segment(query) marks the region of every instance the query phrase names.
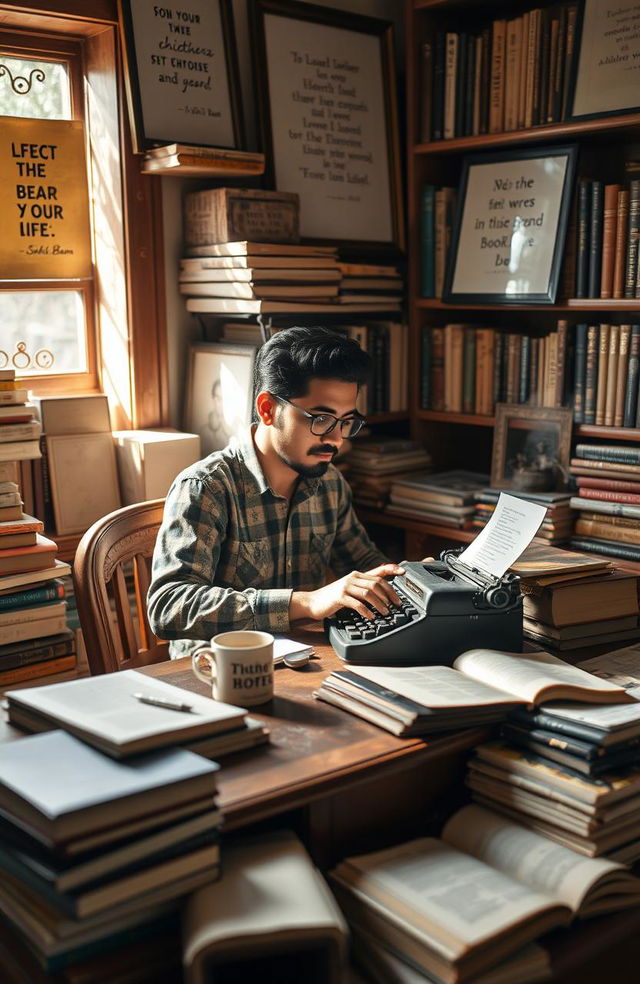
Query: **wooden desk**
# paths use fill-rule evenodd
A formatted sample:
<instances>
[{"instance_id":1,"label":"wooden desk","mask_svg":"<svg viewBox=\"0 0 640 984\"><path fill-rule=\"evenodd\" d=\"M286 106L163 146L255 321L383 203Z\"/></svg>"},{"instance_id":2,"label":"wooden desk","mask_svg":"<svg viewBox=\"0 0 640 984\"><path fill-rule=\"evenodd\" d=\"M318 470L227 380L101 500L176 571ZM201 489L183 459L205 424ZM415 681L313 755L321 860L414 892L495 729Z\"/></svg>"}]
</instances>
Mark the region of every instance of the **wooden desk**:
<instances>
[{"instance_id":1,"label":"wooden desk","mask_svg":"<svg viewBox=\"0 0 640 984\"><path fill-rule=\"evenodd\" d=\"M317 862L323 866L332 864L349 852L367 850L425 832L429 816L433 816L435 801L460 789L467 752L487 735L487 729L475 728L427 740L398 738L358 718L313 698L312 693L327 673L343 664L320 632L296 633L296 638L315 646L316 656L304 669L292 670L282 666L275 669L275 696L272 702L250 711L271 729L270 745L224 758L219 780L220 804L224 814L224 830L231 831L292 810L304 810L305 839ZM191 672L189 658L147 666L142 672L201 694L208 690Z\"/></svg>"}]
</instances>

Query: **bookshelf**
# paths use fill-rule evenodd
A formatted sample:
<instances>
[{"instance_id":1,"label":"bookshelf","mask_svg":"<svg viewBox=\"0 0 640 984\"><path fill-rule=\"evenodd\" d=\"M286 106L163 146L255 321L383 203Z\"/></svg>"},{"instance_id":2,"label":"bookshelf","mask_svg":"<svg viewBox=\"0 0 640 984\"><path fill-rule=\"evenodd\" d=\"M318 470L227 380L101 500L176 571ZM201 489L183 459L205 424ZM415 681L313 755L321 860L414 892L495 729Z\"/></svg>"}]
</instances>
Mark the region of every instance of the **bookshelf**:
<instances>
[{"instance_id":1,"label":"bookshelf","mask_svg":"<svg viewBox=\"0 0 640 984\"><path fill-rule=\"evenodd\" d=\"M422 129L423 43L434 40L437 31L479 32L497 18L511 19L534 8L534 3L509 3L504 0L405 0L407 79L407 182L409 250L408 279L411 434L431 452L435 470L462 468L490 473L494 416L429 410L421 408L421 342L424 326L440 327L453 322L539 337L553 330L559 319L566 319L570 339L575 325L579 322L621 324L638 321L639 300L570 297L566 284L571 284L576 217L569 223L557 302L552 305L525 304L445 303L442 299L421 297L422 232L421 227L422 191L425 185L458 187L465 155L546 145L577 144L579 153L573 199L581 176L609 183L625 181L624 162L640 159L640 113L635 112L539 125L509 131L425 141ZM474 536L422 521L396 517L393 521L405 530L406 542L424 553L435 553L442 542ZM640 441L638 428L574 423L571 444L584 439L637 446ZM618 560L619 565L640 571L640 563ZM537 6L546 9L555 5L545 0ZM374 517L380 525L392 516ZM374 515L362 513L372 523Z\"/></svg>"}]
</instances>

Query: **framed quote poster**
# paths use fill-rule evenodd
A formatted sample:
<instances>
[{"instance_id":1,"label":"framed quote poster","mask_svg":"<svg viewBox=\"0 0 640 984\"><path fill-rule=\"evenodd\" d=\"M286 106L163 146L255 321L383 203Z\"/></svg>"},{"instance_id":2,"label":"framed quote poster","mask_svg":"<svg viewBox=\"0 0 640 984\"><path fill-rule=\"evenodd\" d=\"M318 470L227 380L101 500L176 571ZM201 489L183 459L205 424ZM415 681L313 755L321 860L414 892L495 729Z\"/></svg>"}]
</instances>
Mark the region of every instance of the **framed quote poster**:
<instances>
[{"instance_id":1,"label":"framed quote poster","mask_svg":"<svg viewBox=\"0 0 640 984\"><path fill-rule=\"evenodd\" d=\"M576 146L525 148L516 151L470 156L464 160L456 219L443 299L448 302L501 304L520 303L555 303L566 234L577 155Z\"/></svg>"},{"instance_id":2,"label":"framed quote poster","mask_svg":"<svg viewBox=\"0 0 640 984\"><path fill-rule=\"evenodd\" d=\"M611 0L585 0L580 8L577 29L578 42L571 105L571 116L575 119L634 112L640 108L640 5L634 2L615 2Z\"/></svg>"},{"instance_id":3,"label":"framed quote poster","mask_svg":"<svg viewBox=\"0 0 640 984\"><path fill-rule=\"evenodd\" d=\"M291 0L252 0L252 24L256 63L257 90L263 145L267 157L270 183L279 190L300 194L300 230L303 241L404 248L404 242L392 23Z\"/></svg>"},{"instance_id":4,"label":"framed quote poster","mask_svg":"<svg viewBox=\"0 0 640 984\"><path fill-rule=\"evenodd\" d=\"M134 148L139 154L163 143L181 143L222 148L242 149L243 132L235 38L230 0L185 0L179 4L155 2L151 0L119 0L119 10L126 64L127 94Z\"/></svg>"}]
</instances>

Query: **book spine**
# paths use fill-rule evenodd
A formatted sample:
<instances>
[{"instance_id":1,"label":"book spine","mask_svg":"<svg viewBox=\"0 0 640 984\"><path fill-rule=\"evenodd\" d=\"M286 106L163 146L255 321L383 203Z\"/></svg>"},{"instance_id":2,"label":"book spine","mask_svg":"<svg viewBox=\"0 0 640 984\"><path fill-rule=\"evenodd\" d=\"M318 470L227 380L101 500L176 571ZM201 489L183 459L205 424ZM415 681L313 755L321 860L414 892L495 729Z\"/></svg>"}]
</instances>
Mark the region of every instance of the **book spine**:
<instances>
[{"instance_id":1,"label":"book spine","mask_svg":"<svg viewBox=\"0 0 640 984\"><path fill-rule=\"evenodd\" d=\"M444 93L444 139L451 139L455 137L456 111L456 77L458 62L459 40L458 34L454 32L447 32L446 40L445 86Z\"/></svg>"},{"instance_id":2,"label":"book spine","mask_svg":"<svg viewBox=\"0 0 640 984\"><path fill-rule=\"evenodd\" d=\"M596 396L596 404L595 421L596 425L604 425L604 418L606 394L606 387L608 375L609 329L610 325L600 324L599 329L598 358L598 366Z\"/></svg>"},{"instance_id":3,"label":"book spine","mask_svg":"<svg viewBox=\"0 0 640 984\"><path fill-rule=\"evenodd\" d=\"M444 93L446 50L446 35L444 31L437 31L435 38L435 51L433 77L432 136L433 141L442 140L444 135Z\"/></svg>"},{"instance_id":4,"label":"book spine","mask_svg":"<svg viewBox=\"0 0 640 984\"><path fill-rule=\"evenodd\" d=\"M560 120L566 120L570 112L570 94L572 74L572 67L575 49L576 39L576 29L578 9L577 3L572 3L567 6L566 19L564 69L561 104Z\"/></svg>"},{"instance_id":5,"label":"book spine","mask_svg":"<svg viewBox=\"0 0 640 984\"><path fill-rule=\"evenodd\" d=\"M76 665L76 654L65 655L40 662L35 662L4 671L0 671L0 686L5 686L44 676L47 676L74 669Z\"/></svg>"},{"instance_id":6,"label":"book spine","mask_svg":"<svg viewBox=\"0 0 640 984\"><path fill-rule=\"evenodd\" d=\"M494 358L492 388L492 411L497 402L503 402L504 391L503 386L503 372L505 345L505 333L494 331Z\"/></svg>"},{"instance_id":7,"label":"book spine","mask_svg":"<svg viewBox=\"0 0 640 984\"><path fill-rule=\"evenodd\" d=\"M454 83L455 96L454 109L454 136L458 138L465 135L466 101L468 60L467 56L468 36L466 32L459 32L458 37L458 52L456 61Z\"/></svg>"},{"instance_id":8,"label":"book spine","mask_svg":"<svg viewBox=\"0 0 640 984\"><path fill-rule=\"evenodd\" d=\"M554 101L556 89L556 77L558 57L559 35L559 18L552 12L550 17L549 36L549 54L548 85L546 103L546 116L543 122L550 123L554 122Z\"/></svg>"},{"instance_id":9,"label":"book spine","mask_svg":"<svg viewBox=\"0 0 640 984\"><path fill-rule=\"evenodd\" d=\"M628 464L640 464L640 449L626 445L621 446L615 445L601 445L578 443L575 449L575 455L581 458L600 461L620 462Z\"/></svg>"},{"instance_id":10,"label":"book spine","mask_svg":"<svg viewBox=\"0 0 640 984\"><path fill-rule=\"evenodd\" d=\"M525 127L526 102L527 94L527 80L529 53L529 30L530 14L527 10L521 17L520 46L519 62L517 70L519 74L518 81L518 102L516 120L516 129L521 129Z\"/></svg>"},{"instance_id":11,"label":"book spine","mask_svg":"<svg viewBox=\"0 0 640 984\"><path fill-rule=\"evenodd\" d=\"M531 405L537 405L537 384L539 360L540 342L539 338L535 337L530 339L530 355L528 401Z\"/></svg>"},{"instance_id":12,"label":"book spine","mask_svg":"<svg viewBox=\"0 0 640 984\"><path fill-rule=\"evenodd\" d=\"M594 474L594 472L603 471L608 475L621 476L628 476L635 475L640 473L640 465L608 460L597 460L574 457L570 459L570 464L573 469L582 469L579 471L575 470L575 474Z\"/></svg>"},{"instance_id":13,"label":"book spine","mask_svg":"<svg viewBox=\"0 0 640 984\"><path fill-rule=\"evenodd\" d=\"M569 548L601 555L619 557L617 558L635 561L640 560L640 547L636 547L631 545L624 545L594 538L580 537L572 537L569 541Z\"/></svg>"},{"instance_id":14,"label":"book spine","mask_svg":"<svg viewBox=\"0 0 640 984\"><path fill-rule=\"evenodd\" d=\"M626 267L624 297L630 299L635 297L635 293L638 263L638 241L640 237L640 179L634 179L630 181L629 198L629 212L628 237L626 255Z\"/></svg>"},{"instance_id":15,"label":"book spine","mask_svg":"<svg viewBox=\"0 0 640 984\"><path fill-rule=\"evenodd\" d=\"M600 539L616 541L616 542L640 545L640 529L636 528L627 528L615 526L604 521L596 521L580 518L576 520L575 531L577 535Z\"/></svg>"},{"instance_id":16,"label":"book spine","mask_svg":"<svg viewBox=\"0 0 640 984\"><path fill-rule=\"evenodd\" d=\"M638 426L636 419L638 396L638 385L640 365L640 324L633 324L631 328L631 333L629 345L629 357L627 377L627 385L625 395L625 404L623 426L628 427Z\"/></svg>"},{"instance_id":17,"label":"book spine","mask_svg":"<svg viewBox=\"0 0 640 984\"><path fill-rule=\"evenodd\" d=\"M431 409L439 412L445 410L445 328L439 326L431 329Z\"/></svg>"},{"instance_id":18,"label":"book spine","mask_svg":"<svg viewBox=\"0 0 640 984\"><path fill-rule=\"evenodd\" d=\"M426 143L431 140L432 128L433 84L434 60L434 39L427 39L420 47L420 119L419 130L421 142Z\"/></svg>"},{"instance_id":19,"label":"book spine","mask_svg":"<svg viewBox=\"0 0 640 984\"><path fill-rule=\"evenodd\" d=\"M594 500L584 499L580 496L576 497L575 496L570 499L570 505L572 509L582 511L586 510L598 513L603 513L609 516L619 517L636 521L640 516L640 507L616 503L606 502L602 500Z\"/></svg>"},{"instance_id":20,"label":"book spine","mask_svg":"<svg viewBox=\"0 0 640 984\"><path fill-rule=\"evenodd\" d=\"M619 326L613 324L609 326L609 338L607 362L607 376L605 396L604 417L604 422L605 426L612 426L614 422L614 414L616 398L617 378L617 374L619 358L619 337L620 333Z\"/></svg>"},{"instance_id":21,"label":"book spine","mask_svg":"<svg viewBox=\"0 0 640 984\"><path fill-rule=\"evenodd\" d=\"M425 185L422 190L421 211L421 296L425 298L433 298L435 289L435 235L434 222L435 200L435 187L431 185Z\"/></svg>"},{"instance_id":22,"label":"book spine","mask_svg":"<svg viewBox=\"0 0 640 984\"><path fill-rule=\"evenodd\" d=\"M617 231L618 197L621 187L617 184L607 184L604 189L603 221L602 230L602 257L600 291L600 298L611 298L613 294L613 288Z\"/></svg>"},{"instance_id":23,"label":"book spine","mask_svg":"<svg viewBox=\"0 0 640 984\"><path fill-rule=\"evenodd\" d=\"M462 405L463 412L469 413L473 413L475 408L475 378L476 348L475 329L472 327L465 327L463 335L463 382Z\"/></svg>"},{"instance_id":24,"label":"book spine","mask_svg":"<svg viewBox=\"0 0 640 984\"><path fill-rule=\"evenodd\" d=\"M539 72L538 97L534 125L543 124L546 120L546 110L549 87L549 78L551 35L551 11L545 8L541 12L540 46L539 53L540 68Z\"/></svg>"},{"instance_id":25,"label":"book spine","mask_svg":"<svg viewBox=\"0 0 640 984\"><path fill-rule=\"evenodd\" d=\"M636 494L639 492L639 486L637 482L630 481L619 479L613 479L593 477L579 476L576 479L576 483L579 489L585 488L594 489L600 489L614 491L630 492Z\"/></svg>"},{"instance_id":26,"label":"book spine","mask_svg":"<svg viewBox=\"0 0 640 984\"><path fill-rule=\"evenodd\" d=\"M468 34L466 48L466 82L462 96L464 109L463 126L462 136L473 136L474 128L475 104L476 60L476 47L477 37L473 34Z\"/></svg>"},{"instance_id":27,"label":"book spine","mask_svg":"<svg viewBox=\"0 0 640 984\"><path fill-rule=\"evenodd\" d=\"M591 193L590 187L591 182L583 179L578 183L577 231L576 254L576 275L575 294L576 298L587 298L588 292L590 225Z\"/></svg>"},{"instance_id":28,"label":"book spine","mask_svg":"<svg viewBox=\"0 0 640 984\"><path fill-rule=\"evenodd\" d=\"M588 298L598 298L600 292L602 257L602 235L604 192L603 182L595 179L591 184L590 235L588 293Z\"/></svg>"},{"instance_id":29,"label":"book spine","mask_svg":"<svg viewBox=\"0 0 640 984\"><path fill-rule=\"evenodd\" d=\"M3 654L0 646L0 671L3 672L19 668L28 665L48 662L52 660L75 654L75 641L73 635L63 643L43 645L29 650L20 649L19 651Z\"/></svg>"},{"instance_id":30,"label":"book spine","mask_svg":"<svg viewBox=\"0 0 640 984\"><path fill-rule=\"evenodd\" d=\"M490 102L489 119L489 133L498 133L504 131L504 105L505 69L506 20L497 18L492 24L491 59Z\"/></svg>"},{"instance_id":31,"label":"book spine","mask_svg":"<svg viewBox=\"0 0 640 984\"><path fill-rule=\"evenodd\" d=\"M600 501L609 501L635 505L640 504L640 494L599 488L598 489L585 487L581 487L580 492L581 498L592 499Z\"/></svg>"},{"instance_id":32,"label":"book spine","mask_svg":"<svg viewBox=\"0 0 640 984\"><path fill-rule=\"evenodd\" d=\"M575 423L579 424L584 422L585 377L586 363L587 335L587 324L577 324L575 330L575 375L574 398L574 413L573 418Z\"/></svg>"},{"instance_id":33,"label":"book spine","mask_svg":"<svg viewBox=\"0 0 640 984\"><path fill-rule=\"evenodd\" d=\"M624 295L626 266L626 246L628 238L629 212L629 190L621 189L618 195L616 226L615 255L614 260L613 299L622 299Z\"/></svg>"},{"instance_id":34,"label":"book spine","mask_svg":"<svg viewBox=\"0 0 640 984\"><path fill-rule=\"evenodd\" d=\"M491 41L492 35L491 28L488 26L481 30L481 46L482 52L481 56L480 95L480 134L485 134L489 133L490 107L491 103Z\"/></svg>"},{"instance_id":35,"label":"book spine","mask_svg":"<svg viewBox=\"0 0 640 984\"><path fill-rule=\"evenodd\" d=\"M553 396L553 406L558 408L563 406L565 397L565 384L567 353L568 321L564 320L559 320L557 325L556 336L556 381Z\"/></svg>"},{"instance_id":36,"label":"book spine","mask_svg":"<svg viewBox=\"0 0 640 984\"><path fill-rule=\"evenodd\" d=\"M473 87L473 102L472 135L476 136L481 134L482 105L487 89L482 89L483 69L483 39L482 34L478 34L475 38L474 72Z\"/></svg>"},{"instance_id":37,"label":"book spine","mask_svg":"<svg viewBox=\"0 0 640 984\"><path fill-rule=\"evenodd\" d=\"M14 592L10 594L0 595L0 613L29 607L63 599L65 595L64 584L60 581L55 580L38 588Z\"/></svg>"},{"instance_id":38,"label":"book spine","mask_svg":"<svg viewBox=\"0 0 640 984\"><path fill-rule=\"evenodd\" d=\"M631 325L621 325L619 331L619 340L618 363L616 375L616 387L614 404L613 425L617 427L622 427L624 420L624 412L626 392L626 388L628 384L628 369L631 331Z\"/></svg>"},{"instance_id":39,"label":"book spine","mask_svg":"<svg viewBox=\"0 0 640 984\"><path fill-rule=\"evenodd\" d=\"M421 409L427 410L431 408L431 374L432 370L431 351L432 329L428 326L423 324L421 335L421 378L420 401Z\"/></svg>"},{"instance_id":40,"label":"book spine","mask_svg":"<svg viewBox=\"0 0 640 984\"><path fill-rule=\"evenodd\" d=\"M509 712L509 718L522 725L527 726L535 725L546 730L558 732L559 734L580 739L595 745L601 745L607 732L589 726L555 717L542 711L535 711L531 716L526 712Z\"/></svg>"},{"instance_id":41,"label":"book spine","mask_svg":"<svg viewBox=\"0 0 640 984\"><path fill-rule=\"evenodd\" d=\"M520 67L522 41L521 37L522 27L522 17L517 17L507 21L506 28L505 55L505 94L504 127L505 131L512 131L518 128L518 118Z\"/></svg>"},{"instance_id":42,"label":"book spine","mask_svg":"<svg viewBox=\"0 0 640 984\"><path fill-rule=\"evenodd\" d=\"M585 371L584 423L595 423L595 416L598 362L598 345L599 331L598 326L589 325L587 329L587 347Z\"/></svg>"},{"instance_id":43,"label":"book spine","mask_svg":"<svg viewBox=\"0 0 640 984\"><path fill-rule=\"evenodd\" d=\"M527 403L529 396L529 378L531 359L531 337L524 335L521 339L521 344L519 366L518 402L521 404Z\"/></svg>"}]
</instances>

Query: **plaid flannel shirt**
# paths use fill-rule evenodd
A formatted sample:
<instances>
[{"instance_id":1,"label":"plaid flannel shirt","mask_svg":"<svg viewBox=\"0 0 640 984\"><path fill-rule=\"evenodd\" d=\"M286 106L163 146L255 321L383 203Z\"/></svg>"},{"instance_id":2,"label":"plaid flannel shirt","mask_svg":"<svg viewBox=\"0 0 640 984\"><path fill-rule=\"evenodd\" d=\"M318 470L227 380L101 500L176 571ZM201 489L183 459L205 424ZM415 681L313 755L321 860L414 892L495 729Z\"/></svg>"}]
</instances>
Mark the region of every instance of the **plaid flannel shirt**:
<instances>
[{"instance_id":1,"label":"plaid flannel shirt","mask_svg":"<svg viewBox=\"0 0 640 984\"><path fill-rule=\"evenodd\" d=\"M330 573L337 578L355 569L365 571L389 561L375 547L353 511L350 488L338 470L331 465L322 478L300 478L291 501L274 493L265 479L249 432L243 440L187 468L175 480L167 496L163 520L154 551L151 582L147 600L151 626L160 638L171 640L171 656L187 655L218 632L234 629L256 629L279 633L289 631L289 599L294 590L314 590L325 584Z\"/></svg>"}]
</instances>

